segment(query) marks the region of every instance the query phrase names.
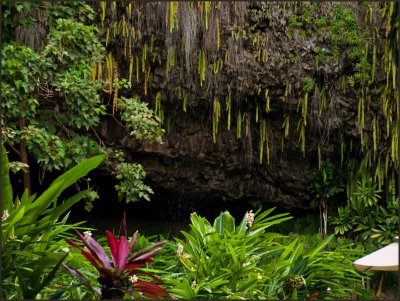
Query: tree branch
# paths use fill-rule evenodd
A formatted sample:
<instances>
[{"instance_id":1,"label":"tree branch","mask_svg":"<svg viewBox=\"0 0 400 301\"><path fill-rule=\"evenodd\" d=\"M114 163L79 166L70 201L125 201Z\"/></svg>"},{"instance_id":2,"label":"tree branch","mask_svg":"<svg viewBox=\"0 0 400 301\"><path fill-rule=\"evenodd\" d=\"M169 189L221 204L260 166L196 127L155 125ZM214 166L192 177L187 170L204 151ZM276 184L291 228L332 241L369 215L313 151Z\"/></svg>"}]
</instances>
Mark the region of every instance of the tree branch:
<instances>
[{"instance_id":1,"label":"tree branch","mask_svg":"<svg viewBox=\"0 0 400 301\"><path fill-rule=\"evenodd\" d=\"M20 151L17 150L19 149L17 149L9 142L7 142L7 144L21 159L21 155Z\"/></svg>"}]
</instances>

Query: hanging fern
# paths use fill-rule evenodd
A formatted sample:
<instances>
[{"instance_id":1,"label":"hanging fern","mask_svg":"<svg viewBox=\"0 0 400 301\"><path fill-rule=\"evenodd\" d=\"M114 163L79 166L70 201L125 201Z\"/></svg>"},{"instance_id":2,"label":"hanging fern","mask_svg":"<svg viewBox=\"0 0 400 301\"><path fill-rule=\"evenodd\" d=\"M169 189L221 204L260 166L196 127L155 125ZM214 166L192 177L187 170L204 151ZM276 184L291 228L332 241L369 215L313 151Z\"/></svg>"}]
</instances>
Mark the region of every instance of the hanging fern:
<instances>
[{"instance_id":1,"label":"hanging fern","mask_svg":"<svg viewBox=\"0 0 400 301\"><path fill-rule=\"evenodd\" d=\"M185 112L187 111L187 107L188 95L185 91L184 93L183 102L183 111Z\"/></svg>"},{"instance_id":2,"label":"hanging fern","mask_svg":"<svg viewBox=\"0 0 400 301\"><path fill-rule=\"evenodd\" d=\"M102 26L103 29L104 27L104 23L106 11L107 2L105 1L100 1L99 6L100 4L101 9L101 13L100 17Z\"/></svg>"},{"instance_id":3,"label":"hanging fern","mask_svg":"<svg viewBox=\"0 0 400 301\"><path fill-rule=\"evenodd\" d=\"M216 143L216 139L218 132L219 121L221 112L220 109L220 103L218 99L216 98L214 98L213 105L213 142Z\"/></svg>"},{"instance_id":4,"label":"hanging fern","mask_svg":"<svg viewBox=\"0 0 400 301\"><path fill-rule=\"evenodd\" d=\"M239 109L237 116L237 120L236 135L237 139L240 139L241 138L242 124L242 117L241 112Z\"/></svg>"},{"instance_id":5,"label":"hanging fern","mask_svg":"<svg viewBox=\"0 0 400 301\"><path fill-rule=\"evenodd\" d=\"M267 89L265 89L265 102L266 100L265 108L265 112L268 112L266 113L270 112L270 98L268 94L269 94L269 90Z\"/></svg>"},{"instance_id":6,"label":"hanging fern","mask_svg":"<svg viewBox=\"0 0 400 301\"><path fill-rule=\"evenodd\" d=\"M169 23L169 32L172 33L175 28L177 24L176 24L178 19L177 18L177 14L179 6L179 2L169 1L166 6L166 22L167 26Z\"/></svg>"},{"instance_id":7,"label":"hanging fern","mask_svg":"<svg viewBox=\"0 0 400 301\"><path fill-rule=\"evenodd\" d=\"M288 138L289 134L290 126L290 118L289 114L286 113L284 117L284 121L282 127L284 130L284 137L287 138Z\"/></svg>"},{"instance_id":8,"label":"hanging fern","mask_svg":"<svg viewBox=\"0 0 400 301\"><path fill-rule=\"evenodd\" d=\"M140 70L139 59L138 55L135 55L135 59L136 73L136 82L139 83L139 74Z\"/></svg>"},{"instance_id":9,"label":"hanging fern","mask_svg":"<svg viewBox=\"0 0 400 301\"><path fill-rule=\"evenodd\" d=\"M162 94L161 96L161 91L159 91L156 93L155 100L155 108L154 112L157 117L158 115L159 121L160 119L160 124L163 124L164 120L164 113L161 102Z\"/></svg>"},{"instance_id":10,"label":"hanging fern","mask_svg":"<svg viewBox=\"0 0 400 301\"><path fill-rule=\"evenodd\" d=\"M231 102L232 104L231 93L231 85L229 84L227 85L228 95L226 97L226 102L227 120L227 125L228 131L230 130L231 126L231 111L232 107Z\"/></svg>"},{"instance_id":11,"label":"hanging fern","mask_svg":"<svg viewBox=\"0 0 400 301\"><path fill-rule=\"evenodd\" d=\"M118 82L119 74L118 65L114 58L112 56L111 61L115 61L113 63L113 75L112 79L113 83L112 85L113 89L113 94L112 113L114 114L116 107L117 109L118 101L118 95L119 87ZM111 91L111 86L110 89ZM115 86L114 84L115 82Z\"/></svg>"},{"instance_id":12,"label":"hanging fern","mask_svg":"<svg viewBox=\"0 0 400 301\"><path fill-rule=\"evenodd\" d=\"M203 86L204 80L205 82L206 74L206 57L205 53L203 49L200 49L199 54L198 70L200 78L200 86Z\"/></svg>"}]
</instances>

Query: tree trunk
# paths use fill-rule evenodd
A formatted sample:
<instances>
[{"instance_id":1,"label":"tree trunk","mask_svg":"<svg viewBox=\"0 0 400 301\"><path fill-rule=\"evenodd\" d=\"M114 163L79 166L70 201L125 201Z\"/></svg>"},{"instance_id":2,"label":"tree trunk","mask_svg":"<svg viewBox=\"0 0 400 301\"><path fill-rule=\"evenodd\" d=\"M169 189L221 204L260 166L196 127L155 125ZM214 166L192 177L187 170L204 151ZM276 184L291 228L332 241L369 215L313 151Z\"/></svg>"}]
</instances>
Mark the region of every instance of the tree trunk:
<instances>
[{"instance_id":1,"label":"tree trunk","mask_svg":"<svg viewBox=\"0 0 400 301\"><path fill-rule=\"evenodd\" d=\"M30 47L36 51L40 49L45 38L47 33L45 23L46 16L42 12L41 8L33 8L29 9L24 9L20 12L15 15L15 20L26 18L27 16L31 16L36 21L29 24L29 26L25 26L16 21L17 26L15 28L15 38L18 44ZM26 141L23 139L21 139L19 147L20 147L19 154L21 162L26 164L29 166L27 150L26 145ZM31 183L29 167L27 171L23 171L23 180L24 188L27 189L29 196L31 193ZM24 119L19 119L19 126L22 130L26 125Z\"/></svg>"},{"instance_id":2,"label":"tree trunk","mask_svg":"<svg viewBox=\"0 0 400 301\"><path fill-rule=\"evenodd\" d=\"M21 139L20 144L20 156L21 162L26 164L29 166L28 158L25 139ZM23 179L24 189L28 190L28 195L32 194L31 193L31 183L29 167L26 171L23 171ZM22 119L20 119L19 122L20 129L23 129L25 126L25 121Z\"/></svg>"},{"instance_id":3,"label":"tree trunk","mask_svg":"<svg viewBox=\"0 0 400 301\"><path fill-rule=\"evenodd\" d=\"M325 239L327 236L327 201L323 198L321 198L319 207L320 209L320 232L323 239Z\"/></svg>"},{"instance_id":4,"label":"tree trunk","mask_svg":"<svg viewBox=\"0 0 400 301\"><path fill-rule=\"evenodd\" d=\"M15 28L15 38L18 44L27 46L37 51L41 48L47 34L46 21L46 16L40 8L32 8L28 9L24 9L20 12L16 14L15 19L17 20L25 18L30 15L35 21L28 24L27 26L16 22L17 26Z\"/></svg>"},{"instance_id":5,"label":"tree trunk","mask_svg":"<svg viewBox=\"0 0 400 301\"><path fill-rule=\"evenodd\" d=\"M319 205L319 211L320 223L320 227L319 231L322 237L323 237L323 218L322 209L323 211L322 204L322 200L320 200Z\"/></svg>"},{"instance_id":6,"label":"tree trunk","mask_svg":"<svg viewBox=\"0 0 400 301\"><path fill-rule=\"evenodd\" d=\"M324 202L324 209L323 213L324 229L323 237L326 238L327 236L327 227L328 211L328 203L325 199Z\"/></svg>"},{"instance_id":7,"label":"tree trunk","mask_svg":"<svg viewBox=\"0 0 400 301\"><path fill-rule=\"evenodd\" d=\"M384 275L384 273L382 270L381 273L379 283L376 289L375 294L375 298L380 298L381 293L382 291L382 287Z\"/></svg>"}]
</instances>

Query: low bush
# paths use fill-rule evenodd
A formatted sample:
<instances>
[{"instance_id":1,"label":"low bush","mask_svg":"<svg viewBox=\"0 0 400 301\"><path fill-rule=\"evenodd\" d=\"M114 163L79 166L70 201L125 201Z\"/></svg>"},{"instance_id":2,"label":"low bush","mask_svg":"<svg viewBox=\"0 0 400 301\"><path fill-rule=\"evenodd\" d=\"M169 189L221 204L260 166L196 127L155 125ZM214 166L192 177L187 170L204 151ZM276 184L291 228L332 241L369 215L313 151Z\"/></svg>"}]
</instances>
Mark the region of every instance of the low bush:
<instances>
[{"instance_id":1,"label":"low bush","mask_svg":"<svg viewBox=\"0 0 400 301\"><path fill-rule=\"evenodd\" d=\"M166 245L164 251L153 265L157 269L167 271L162 277L170 294L179 299L324 299L347 298L358 296L365 298L369 296L364 290L362 280L367 275L361 275L350 266L350 262L359 257L362 253L354 245L344 244L329 248L333 240L333 234L324 240L316 239L317 245L304 242L297 238L266 231L273 225L291 219L287 214L270 215L274 209L264 211L248 212L237 226L235 220L228 212L224 212L211 223L195 213L191 215L190 232L182 232L184 239L176 239L175 243L171 242Z\"/></svg>"}]
</instances>

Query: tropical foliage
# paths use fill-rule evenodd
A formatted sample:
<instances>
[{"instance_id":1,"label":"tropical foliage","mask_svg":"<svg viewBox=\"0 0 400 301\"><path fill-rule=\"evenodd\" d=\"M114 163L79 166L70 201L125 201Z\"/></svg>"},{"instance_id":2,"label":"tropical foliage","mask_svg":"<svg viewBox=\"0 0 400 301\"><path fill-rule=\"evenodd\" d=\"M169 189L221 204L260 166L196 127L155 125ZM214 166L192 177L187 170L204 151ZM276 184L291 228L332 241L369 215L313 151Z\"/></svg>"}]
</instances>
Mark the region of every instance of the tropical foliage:
<instances>
[{"instance_id":1,"label":"tropical foliage","mask_svg":"<svg viewBox=\"0 0 400 301\"><path fill-rule=\"evenodd\" d=\"M0 112L1 250L1 299L171 299L364 299L373 297L366 282L374 278L371 272L359 273L348 264L370 251L392 242L399 229L398 193L400 184L399 135L400 116L399 79L399 2L348 4L323 2L329 9L320 10L319 4L298 1L279 4L207 1L146 3L125 1L58 2L50 1L2 1L1 98ZM98 196L91 187L72 194L70 188L100 165L119 182L115 186L119 199L128 202L150 199L153 190L145 182L146 172L143 166L128 159L133 157L122 146L144 141L162 143L163 125L170 129L175 110L163 110L177 101L181 102L183 112L192 119L199 112L209 114L205 119L214 145L221 142L222 122L235 138L243 141L245 161L257 152L260 167L295 153L319 169L304 180L314 198L309 207L319 207L321 237L316 233L301 235L312 227L296 227L297 233L279 234L276 227L287 227L290 217L288 213L272 214L274 209L248 211L238 223L227 210L211 221L195 213L190 214L190 229L171 239L145 237L136 232L128 239L125 216L120 235L107 229L105 236L95 235L81 222L69 223L71 207L83 199L94 199ZM62 173L41 194L32 194L32 182L42 182L45 171ZM23 189L21 193L13 191L9 175L10 170L22 175ZM346 182L347 204L333 211L333 198L344 195L342 179ZM276 52L275 44L284 45L295 38L297 47L283 47ZM257 72L271 67L286 71L279 74ZM312 71L302 78L296 75L300 66ZM336 233L328 236L328 212ZM341 117L342 108L349 116Z\"/></svg>"},{"instance_id":2,"label":"tropical foliage","mask_svg":"<svg viewBox=\"0 0 400 301\"><path fill-rule=\"evenodd\" d=\"M326 162L322 162L320 168L318 172L313 172L308 175L310 182L309 188L316 198L316 200L310 204L311 208L315 208L317 203L319 209L320 215L320 231L321 235L325 238L328 232L327 225L328 227L328 205L331 198L335 195L343 190L343 185L340 178L335 174L335 166L331 163Z\"/></svg>"},{"instance_id":3,"label":"tropical foliage","mask_svg":"<svg viewBox=\"0 0 400 301\"><path fill-rule=\"evenodd\" d=\"M2 195L1 203L2 213L1 235L2 277L2 295L7 299L33 299L52 281L57 270L68 254L65 250L66 245L64 237L69 235L68 231L73 228L79 227L80 223L71 224L67 223L70 208L90 192L90 188L79 193L61 202L57 201L62 192L100 164L104 159L104 155L97 156L83 161L60 176L39 196L33 195L29 196L26 190L20 198L12 199L12 190L8 176L8 161L5 149L2 145L1 153L2 157L1 163Z\"/></svg>"},{"instance_id":4,"label":"tropical foliage","mask_svg":"<svg viewBox=\"0 0 400 301\"><path fill-rule=\"evenodd\" d=\"M353 293L366 297L362 284L362 276L349 266L349 261L360 256L361 252L347 244L328 251L326 247L333 240L333 234L310 249L305 249L304 244L297 239L285 240L286 236L266 231L272 226L283 222L291 218L286 214L271 215L273 208L265 211L247 212L238 226L229 212L222 212L212 223L194 213L191 216L190 232L182 232L184 239L176 238L176 244L170 244L166 246L175 250L173 256L163 253L163 258L155 262L154 266L160 269L167 269L170 276L164 277L166 285L170 285L169 293L173 296L181 299L312 299L349 298Z\"/></svg>"},{"instance_id":5,"label":"tropical foliage","mask_svg":"<svg viewBox=\"0 0 400 301\"><path fill-rule=\"evenodd\" d=\"M146 247L133 253L130 253L136 242L136 232L133 235L129 244L126 237L126 225L125 215L123 221L125 234L117 238L109 231L105 231L111 253L112 262L109 258L104 249L100 246L98 242L91 237L91 232L87 231L82 235L79 231L77 234L84 246L83 248L70 239L66 239L68 243L81 251L82 255L94 266L99 274L98 281L101 286L100 289L93 287L87 279L77 270L65 264L64 267L72 274L76 277L93 292L98 293L102 299L120 299L126 294L135 299L143 295L152 298L150 299L168 298L169 294L161 287L148 281L139 278L151 279L161 283L163 282L150 273L140 270L141 267L153 261L153 255L160 251L160 246L166 242L164 241L159 242Z\"/></svg>"},{"instance_id":6,"label":"tropical foliage","mask_svg":"<svg viewBox=\"0 0 400 301\"><path fill-rule=\"evenodd\" d=\"M4 146L2 152L2 192L5 197L2 201L3 212L2 219L2 295L8 299L54 298L59 297L80 299L105 298L168 298L173 297L183 299L262 299L347 298L352 295L369 296L363 289L362 276L349 266L349 262L362 254L357 248L347 244L328 251L327 245L332 241L332 235L318 244L307 248L296 238L288 241L286 236L266 231L270 228L292 218L286 213L271 215L274 208L265 211L247 212L238 225L228 211L222 212L212 223L195 213L190 216L190 232L182 232L183 237L167 243L164 251L159 247L167 241L152 243L135 233L128 243L125 216L122 223L123 235L118 237L106 230L107 248L102 247L103 239L94 240L90 231L76 232L83 246L74 241L69 231L82 223L68 224L66 211L89 191L82 191L58 204L57 199L64 190L101 163L105 156L101 155L83 161L55 180L46 191L39 196L28 196L27 192L13 202L11 186L7 175L9 166ZM59 269L61 265L81 283L76 284ZM80 252L69 252L66 242ZM153 256L159 252L161 257L154 262ZM82 263L83 257L89 261L88 265ZM146 266L153 261L153 270ZM79 285L83 285L87 289L81 290ZM111 258L106 254L110 250ZM61 214L65 216L59 221Z\"/></svg>"},{"instance_id":7,"label":"tropical foliage","mask_svg":"<svg viewBox=\"0 0 400 301\"><path fill-rule=\"evenodd\" d=\"M16 160L12 165L15 169L22 169L24 185L30 195L31 185L31 177L29 165L39 164L43 171L64 170L93 155L108 154L108 160L104 161L120 182L116 187L121 199L136 201L142 198L150 200L151 189L142 182L146 175L141 164L133 164L126 162L124 157L116 158L114 154L118 149L106 144L97 128L101 119L110 114L114 116L114 106L110 107L102 93L111 85L107 80L95 76L94 72L104 64L106 52L99 38L97 29L92 23L94 12L91 7L83 3L73 3L62 6L52 3L44 3L42 8L39 3L8 3L2 5L6 20L4 29L8 34L3 42L2 55L2 101L1 106L3 118L1 126L6 147L11 150ZM137 98L122 98L119 113L123 132L130 130L135 138L161 141L162 130L160 126L160 121L148 107ZM39 8L46 10L45 18L49 27L40 47L21 42L22 37L13 37L10 33L14 26L23 26L12 18L12 13L24 16ZM34 23L30 18L26 18L23 28L27 31ZM119 83L120 89L127 87L126 80ZM118 95L113 96L116 100Z\"/></svg>"},{"instance_id":8,"label":"tropical foliage","mask_svg":"<svg viewBox=\"0 0 400 301\"><path fill-rule=\"evenodd\" d=\"M382 190L379 189L371 177L361 177L357 183L356 189L353 194L349 196L346 206L338 208L338 217L332 219L332 224L335 225L335 234L342 235L349 237L360 243L366 248L369 244L375 247L381 247L393 242L395 237L398 236L399 224L398 205L398 201L395 194L387 196L386 201L381 200Z\"/></svg>"}]
</instances>

